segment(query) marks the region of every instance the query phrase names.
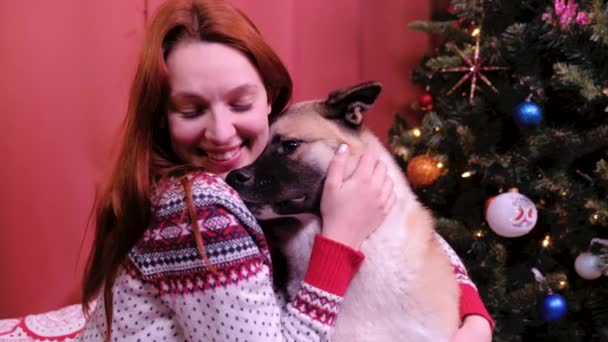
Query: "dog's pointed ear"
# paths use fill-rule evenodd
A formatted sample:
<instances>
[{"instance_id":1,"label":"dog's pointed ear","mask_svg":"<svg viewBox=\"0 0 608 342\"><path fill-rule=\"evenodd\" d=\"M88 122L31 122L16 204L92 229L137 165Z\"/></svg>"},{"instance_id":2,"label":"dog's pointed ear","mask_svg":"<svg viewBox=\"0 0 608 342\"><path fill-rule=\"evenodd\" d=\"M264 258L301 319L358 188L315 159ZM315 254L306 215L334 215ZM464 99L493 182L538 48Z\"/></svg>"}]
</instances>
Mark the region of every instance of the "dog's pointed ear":
<instances>
[{"instance_id":1,"label":"dog's pointed ear","mask_svg":"<svg viewBox=\"0 0 608 342\"><path fill-rule=\"evenodd\" d=\"M326 117L330 119L339 120L345 123L347 126L357 128L361 126L363 121L363 113L369 109L373 105L382 89L381 83L377 82L366 82L349 88L332 91L328 96L324 103L328 110Z\"/></svg>"}]
</instances>

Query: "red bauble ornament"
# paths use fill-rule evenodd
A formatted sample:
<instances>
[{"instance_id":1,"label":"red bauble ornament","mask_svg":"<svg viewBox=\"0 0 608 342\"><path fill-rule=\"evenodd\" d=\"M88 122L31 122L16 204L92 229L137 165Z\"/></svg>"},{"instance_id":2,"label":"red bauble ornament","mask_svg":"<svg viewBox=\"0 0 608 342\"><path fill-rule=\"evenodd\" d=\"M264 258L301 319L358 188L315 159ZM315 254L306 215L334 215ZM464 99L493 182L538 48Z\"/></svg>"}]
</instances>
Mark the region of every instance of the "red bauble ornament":
<instances>
[{"instance_id":1,"label":"red bauble ornament","mask_svg":"<svg viewBox=\"0 0 608 342\"><path fill-rule=\"evenodd\" d=\"M431 157L426 155L420 155L411 159L408 164L406 172L410 184L415 188L425 187L431 185L440 175L441 171L437 164L439 163Z\"/></svg>"},{"instance_id":2,"label":"red bauble ornament","mask_svg":"<svg viewBox=\"0 0 608 342\"><path fill-rule=\"evenodd\" d=\"M488 207L492 201L493 201L496 196L492 196L487 199L486 200L484 206L484 216L488 215L487 214L487 211Z\"/></svg>"},{"instance_id":3,"label":"red bauble ornament","mask_svg":"<svg viewBox=\"0 0 608 342\"><path fill-rule=\"evenodd\" d=\"M422 110L430 110L433 108L433 104L434 100L432 94L425 92L419 97L418 102Z\"/></svg>"}]
</instances>

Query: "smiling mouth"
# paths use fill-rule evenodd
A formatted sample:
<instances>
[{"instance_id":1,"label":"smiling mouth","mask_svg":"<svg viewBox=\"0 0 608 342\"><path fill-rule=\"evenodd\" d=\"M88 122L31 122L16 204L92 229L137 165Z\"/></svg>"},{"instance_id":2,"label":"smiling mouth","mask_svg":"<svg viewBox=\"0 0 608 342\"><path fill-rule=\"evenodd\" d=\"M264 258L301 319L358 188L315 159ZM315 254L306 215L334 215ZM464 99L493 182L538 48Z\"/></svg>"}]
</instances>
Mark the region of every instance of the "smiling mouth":
<instances>
[{"instance_id":1,"label":"smiling mouth","mask_svg":"<svg viewBox=\"0 0 608 342\"><path fill-rule=\"evenodd\" d=\"M246 142L244 142L236 148L228 151L220 152L210 152L206 151L201 148L195 148L195 151L198 155L206 157L213 161L220 162L224 162L230 160L239 154L244 145L245 146Z\"/></svg>"},{"instance_id":2,"label":"smiling mouth","mask_svg":"<svg viewBox=\"0 0 608 342\"><path fill-rule=\"evenodd\" d=\"M218 161L224 161L229 160L238 154L240 148L236 149L222 153L207 153L207 157L210 159Z\"/></svg>"}]
</instances>

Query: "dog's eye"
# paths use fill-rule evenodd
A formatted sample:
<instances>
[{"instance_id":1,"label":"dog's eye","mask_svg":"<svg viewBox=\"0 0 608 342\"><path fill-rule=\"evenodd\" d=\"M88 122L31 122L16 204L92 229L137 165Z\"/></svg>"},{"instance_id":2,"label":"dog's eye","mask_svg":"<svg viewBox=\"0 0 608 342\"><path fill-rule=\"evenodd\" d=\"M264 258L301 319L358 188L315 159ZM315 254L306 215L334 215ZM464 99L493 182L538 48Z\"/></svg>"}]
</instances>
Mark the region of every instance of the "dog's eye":
<instances>
[{"instance_id":1,"label":"dog's eye","mask_svg":"<svg viewBox=\"0 0 608 342\"><path fill-rule=\"evenodd\" d=\"M286 140L281 143L281 148L283 153L287 154L291 154L297 150L301 143L301 141L295 140Z\"/></svg>"}]
</instances>

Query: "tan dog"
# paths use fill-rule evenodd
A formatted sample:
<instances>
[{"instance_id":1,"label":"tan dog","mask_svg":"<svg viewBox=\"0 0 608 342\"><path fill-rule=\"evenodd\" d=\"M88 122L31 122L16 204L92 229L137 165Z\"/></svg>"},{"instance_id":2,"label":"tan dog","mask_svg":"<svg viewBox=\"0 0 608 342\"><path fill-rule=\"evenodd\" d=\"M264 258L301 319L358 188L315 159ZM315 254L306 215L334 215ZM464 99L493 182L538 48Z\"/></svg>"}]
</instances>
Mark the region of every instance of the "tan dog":
<instances>
[{"instance_id":1,"label":"tan dog","mask_svg":"<svg viewBox=\"0 0 608 342\"><path fill-rule=\"evenodd\" d=\"M287 216L298 218L285 236L281 249L287 259L289 271L287 291L292 298L298 289L306 271L315 234L320 233L319 203L328 166L339 144L346 143L355 157L361 154L365 146L372 148L386 165L399 199L379 229L362 244L361 250L366 256L364 263L350 284L336 322L334 336L334 341L449 341L459 325L458 310L459 289L448 257L436 239L432 216L417 200L393 157L372 133L362 125L362 113L371 107L381 90L379 83L366 83L348 89L333 91L327 99L296 103L271 123L271 135L268 147L253 165L229 173L227 182L236 189L255 215L261 220Z\"/></svg>"}]
</instances>

